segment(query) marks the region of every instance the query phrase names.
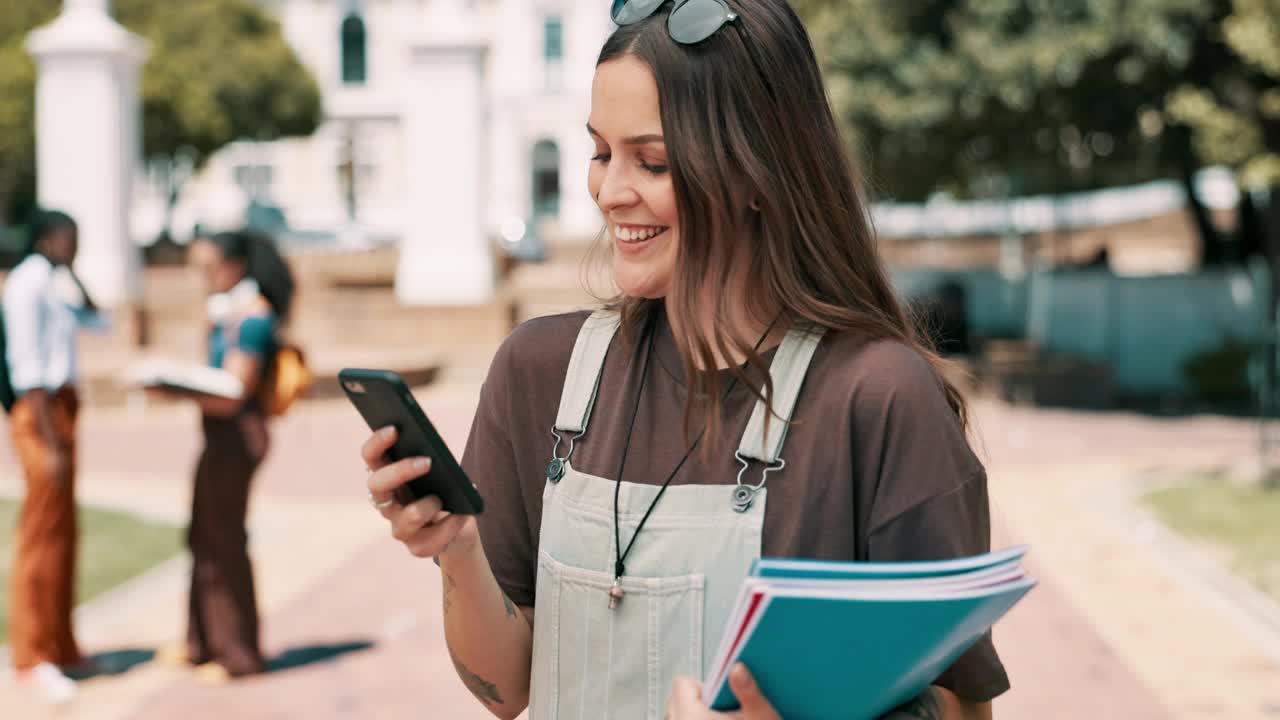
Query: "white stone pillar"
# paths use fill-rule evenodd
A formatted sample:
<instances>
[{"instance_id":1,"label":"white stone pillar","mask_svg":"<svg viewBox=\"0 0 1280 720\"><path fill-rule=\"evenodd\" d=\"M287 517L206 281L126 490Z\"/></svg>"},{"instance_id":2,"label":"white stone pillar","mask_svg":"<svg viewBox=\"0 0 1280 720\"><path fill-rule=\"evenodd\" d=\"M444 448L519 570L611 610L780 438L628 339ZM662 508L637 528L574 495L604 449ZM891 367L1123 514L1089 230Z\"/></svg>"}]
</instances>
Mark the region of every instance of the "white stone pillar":
<instances>
[{"instance_id":1,"label":"white stone pillar","mask_svg":"<svg viewBox=\"0 0 1280 720\"><path fill-rule=\"evenodd\" d=\"M396 296L402 303L424 305L481 305L492 298L495 283L493 248L484 228L486 115L483 82L488 43L476 32L471 14L459 0L438 0L427 25L432 30L412 43L404 126L406 205L405 227L396 279Z\"/></svg>"},{"instance_id":2,"label":"white stone pillar","mask_svg":"<svg viewBox=\"0 0 1280 720\"><path fill-rule=\"evenodd\" d=\"M53 22L29 34L26 46L37 63L36 116L37 200L42 207L67 211L79 224L80 247L75 269L96 301L105 306L127 305L139 299L141 287L139 252L128 231L131 191L140 154L139 70L146 54L145 43L110 18L108 0L64 0L63 13Z\"/></svg>"},{"instance_id":3,"label":"white stone pillar","mask_svg":"<svg viewBox=\"0 0 1280 720\"><path fill-rule=\"evenodd\" d=\"M488 125L487 165L490 206L486 208L487 226L491 229L500 228L503 223L513 218L527 221L531 217L528 184L525 178L529 165L529 148L525 147L518 122L509 109L499 106L493 108Z\"/></svg>"},{"instance_id":4,"label":"white stone pillar","mask_svg":"<svg viewBox=\"0 0 1280 720\"><path fill-rule=\"evenodd\" d=\"M574 125L566 120L566 127L574 129L563 136L561 147L560 169L561 191L561 221L563 234L574 240L583 241L593 239L605 226L597 204L588 189L588 175L590 168L590 159L595 148L587 132L577 128L584 123L588 111L583 111L583 121Z\"/></svg>"},{"instance_id":5,"label":"white stone pillar","mask_svg":"<svg viewBox=\"0 0 1280 720\"><path fill-rule=\"evenodd\" d=\"M593 155L593 143L583 127L590 113L592 84L595 73L595 63L612 27L606 3L580 3L567 8L566 30L565 85L563 104L565 115L561 122L565 130L561 147L561 227L567 241L591 241L602 229L604 224L598 208L587 187L587 179L590 168L589 158Z\"/></svg>"}]
</instances>

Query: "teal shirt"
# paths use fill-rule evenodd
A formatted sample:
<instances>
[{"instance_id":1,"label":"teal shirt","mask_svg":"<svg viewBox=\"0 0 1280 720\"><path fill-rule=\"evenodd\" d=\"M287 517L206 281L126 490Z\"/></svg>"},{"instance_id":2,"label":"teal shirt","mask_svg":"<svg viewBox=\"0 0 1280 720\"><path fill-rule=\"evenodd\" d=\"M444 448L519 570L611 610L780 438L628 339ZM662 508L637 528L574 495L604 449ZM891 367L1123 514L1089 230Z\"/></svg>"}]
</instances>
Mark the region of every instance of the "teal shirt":
<instances>
[{"instance_id":1,"label":"teal shirt","mask_svg":"<svg viewBox=\"0 0 1280 720\"><path fill-rule=\"evenodd\" d=\"M235 349L263 360L269 358L275 350L276 344L275 334L276 324L275 318L270 315L259 315L246 318L240 322ZM215 325L211 331L209 339L209 366L222 369L225 359L227 344L227 328L222 325Z\"/></svg>"}]
</instances>

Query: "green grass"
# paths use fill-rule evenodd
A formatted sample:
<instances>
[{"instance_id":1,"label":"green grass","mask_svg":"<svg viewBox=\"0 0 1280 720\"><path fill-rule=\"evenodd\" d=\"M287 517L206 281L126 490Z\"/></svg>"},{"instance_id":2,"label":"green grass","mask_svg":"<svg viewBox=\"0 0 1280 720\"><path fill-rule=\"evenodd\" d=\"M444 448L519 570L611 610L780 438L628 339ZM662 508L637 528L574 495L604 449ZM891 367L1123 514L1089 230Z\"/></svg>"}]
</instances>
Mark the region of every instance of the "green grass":
<instances>
[{"instance_id":1,"label":"green grass","mask_svg":"<svg viewBox=\"0 0 1280 720\"><path fill-rule=\"evenodd\" d=\"M1236 485L1217 475L1194 477L1185 482L1149 493L1142 499L1164 523L1183 535L1207 544L1216 550L1229 568L1280 601L1280 488Z\"/></svg>"},{"instance_id":2,"label":"green grass","mask_svg":"<svg viewBox=\"0 0 1280 720\"><path fill-rule=\"evenodd\" d=\"M79 514L80 530L80 552L77 564L77 604L82 603L176 555L182 549L183 541L180 528L152 523L124 513L82 507ZM7 642L9 578L12 565L14 536L19 505L13 501L0 499L0 617L0 643Z\"/></svg>"}]
</instances>

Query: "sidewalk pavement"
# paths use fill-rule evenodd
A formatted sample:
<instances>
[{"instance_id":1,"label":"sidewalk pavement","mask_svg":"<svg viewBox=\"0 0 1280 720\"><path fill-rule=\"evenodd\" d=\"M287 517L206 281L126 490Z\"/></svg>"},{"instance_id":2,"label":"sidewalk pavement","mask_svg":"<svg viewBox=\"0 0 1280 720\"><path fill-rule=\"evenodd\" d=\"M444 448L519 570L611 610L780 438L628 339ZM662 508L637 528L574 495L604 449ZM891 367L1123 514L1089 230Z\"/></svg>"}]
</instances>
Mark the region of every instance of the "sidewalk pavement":
<instances>
[{"instance_id":1,"label":"sidewalk pavement","mask_svg":"<svg viewBox=\"0 0 1280 720\"><path fill-rule=\"evenodd\" d=\"M1121 488L1144 466L1221 462L1247 452L1251 438L1247 423L1211 418L1165 421L1127 415L1090 415L1021 410L981 403L976 409L990 473L996 545L1031 542L1029 568L1042 583L995 628L995 639L1015 688L995 703L1001 718L1280 718L1280 666L1268 635L1199 585L1196 579L1172 570L1154 545L1137 541L1131 518L1114 510L1128 502ZM225 687L198 687L186 673L144 662L121 674L86 681L76 705L56 711L34 705L12 687L0 687L0 705L6 718L266 719L271 718L481 718L489 716L457 680L443 645L438 574L433 564L413 558L387 536L387 529L365 503L358 447L367 430L344 403L311 402L279 424L254 497L250 525L266 645L277 671ZM116 411L86 414L82 435L86 468L80 492L86 503L129 509L180 524L186 516L190 469L197 449L195 417L188 412L166 411L139 416ZM151 648L182 634L186 566L178 560L90 604L78 614L79 634L89 650L142 659ZM479 379L446 375L442 381L419 392L419 398L454 449L463 447ZM7 446L0 448L1 467L15 467ZM17 482L0 479L0 494L14 494Z\"/></svg>"}]
</instances>

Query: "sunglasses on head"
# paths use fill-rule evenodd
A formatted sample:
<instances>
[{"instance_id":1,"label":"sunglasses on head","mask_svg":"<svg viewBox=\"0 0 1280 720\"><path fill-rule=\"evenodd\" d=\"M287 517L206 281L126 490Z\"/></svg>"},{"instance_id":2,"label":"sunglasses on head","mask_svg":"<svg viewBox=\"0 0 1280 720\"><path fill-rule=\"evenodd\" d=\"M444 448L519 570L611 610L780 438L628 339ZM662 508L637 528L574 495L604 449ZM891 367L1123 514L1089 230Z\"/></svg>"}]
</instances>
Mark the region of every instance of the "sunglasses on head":
<instances>
[{"instance_id":1,"label":"sunglasses on head","mask_svg":"<svg viewBox=\"0 0 1280 720\"><path fill-rule=\"evenodd\" d=\"M612 0L611 18L616 25L623 26L637 23L649 17L666 2L674 1L674 6L667 20L668 31L673 40L682 44L694 44L706 40L726 24L737 20L738 15L730 10L723 0Z\"/></svg>"}]
</instances>

